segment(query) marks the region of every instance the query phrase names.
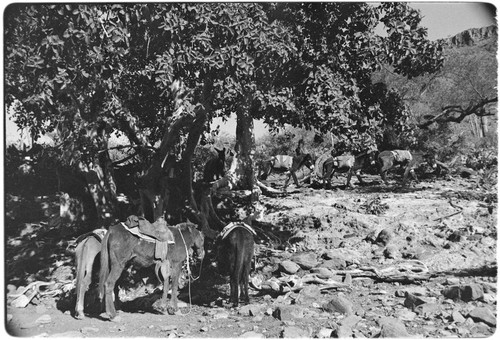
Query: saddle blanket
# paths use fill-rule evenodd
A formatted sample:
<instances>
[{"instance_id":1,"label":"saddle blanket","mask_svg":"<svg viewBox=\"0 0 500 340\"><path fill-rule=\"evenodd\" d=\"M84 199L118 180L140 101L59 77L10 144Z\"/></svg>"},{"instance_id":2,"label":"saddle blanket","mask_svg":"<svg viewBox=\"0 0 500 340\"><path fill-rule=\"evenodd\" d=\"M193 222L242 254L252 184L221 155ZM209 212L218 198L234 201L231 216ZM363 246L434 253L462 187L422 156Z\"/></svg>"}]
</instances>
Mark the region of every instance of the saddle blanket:
<instances>
[{"instance_id":1,"label":"saddle blanket","mask_svg":"<svg viewBox=\"0 0 500 340\"><path fill-rule=\"evenodd\" d=\"M395 150L390 152L394 155L394 157L396 162L410 161L412 160L412 156L410 152L406 150Z\"/></svg>"},{"instance_id":2,"label":"saddle blanket","mask_svg":"<svg viewBox=\"0 0 500 340\"><path fill-rule=\"evenodd\" d=\"M152 237L142 233L139 229L139 227L134 227L132 228L128 227L125 223L121 222L122 226L126 229L131 233L149 242L154 242L158 241L158 240ZM169 240L165 242L169 244L173 244L176 242L172 240Z\"/></svg>"},{"instance_id":3,"label":"saddle blanket","mask_svg":"<svg viewBox=\"0 0 500 340\"><path fill-rule=\"evenodd\" d=\"M293 157L286 155L278 155L273 157L273 168L280 169L290 169L292 166L293 161Z\"/></svg>"},{"instance_id":4,"label":"saddle blanket","mask_svg":"<svg viewBox=\"0 0 500 340\"><path fill-rule=\"evenodd\" d=\"M232 222L227 225L224 228L221 232L220 235L221 239L224 239L230 232L236 228L240 227L245 229L254 235L257 235L253 228L247 224L243 222Z\"/></svg>"},{"instance_id":5,"label":"saddle blanket","mask_svg":"<svg viewBox=\"0 0 500 340\"><path fill-rule=\"evenodd\" d=\"M78 245L78 244L89 236L95 236L101 243L107 231L108 230L104 228L100 228L92 231L79 236L76 240L75 242L75 246Z\"/></svg>"},{"instance_id":6,"label":"saddle blanket","mask_svg":"<svg viewBox=\"0 0 500 340\"><path fill-rule=\"evenodd\" d=\"M318 178L323 178L324 175L323 170L324 163L329 159L331 158L331 155L327 153L325 153L318 157L315 163L314 169L315 173Z\"/></svg>"},{"instance_id":7,"label":"saddle blanket","mask_svg":"<svg viewBox=\"0 0 500 340\"><path fill-rule=\"evenodd\" d=\"M175 241L171 240L165 241L160 241L150 236L144 234L140 231L138 225L137 227L129 228L125 223L121 222L122 226L131 233L148 242L155 243L155 258L165 262L168 250L168 244L175 244Z\"/></svg>"}]
</instances>

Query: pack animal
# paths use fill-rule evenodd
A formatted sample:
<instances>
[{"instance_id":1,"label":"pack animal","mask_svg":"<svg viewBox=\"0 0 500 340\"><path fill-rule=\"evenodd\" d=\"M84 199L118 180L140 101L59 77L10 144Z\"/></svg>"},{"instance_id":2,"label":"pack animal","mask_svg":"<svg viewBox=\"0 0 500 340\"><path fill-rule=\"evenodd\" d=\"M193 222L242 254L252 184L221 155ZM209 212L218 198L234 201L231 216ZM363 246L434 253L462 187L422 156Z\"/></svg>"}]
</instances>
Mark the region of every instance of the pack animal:
<instances>
[{"instance_id":1,"label":"pack animal","mask_svg":"<svg viewBox=\"0 0 500 340\"><path fill-rule=\"evenodd\" d=\"M178 310L177 294L180 275L184 261L188 258L190 248L196 253L201 261L204 256L204 238L202 233L196 229L194 224L188 223L182 223L175 226L168 226L174 237L174 244L170 244L166 256L166 261L158 262L155 258L155 243L136 236L126 229L125 224L117 224L110 227L102 242L101 257L101 266L99 280L99 294L104 303L107 316L112 320L116 315L116 310L113 301L112 292L119 277L129 261L141 267L148 267L156 264L155 270L160 273L163 278L163 293L160 306L167 309L170 314ZM167 296L169 289L169 277L172 281L171 304L167 307Z\"/></svg>"},{"instance_id":2,"label":"pack animal","mask_svg":"<svg viewBox=\"0 0 500 340\"><path fill-rule=\"evenodd\" d=\"M398 166L404 169L403 180L403 185L405 185L407 181L409 174L416 181L418 181L417 175L415 173L415 169L419 167L423 163L427 162L433 167L432 163L426 155L420 152L411 152L407 150L394 150L392 151L382 151L378 156L378 163L381 177L385 184L388 184L387 177L387 172L392 169Z\"/></svg>"},{"instance_id":3,"label":"pack animal","mask_svg":"<svg viewBox=\"0 0 500 340\"><path fill-rule=\"evenodd\" d=\"M321 165L317 164L318 171L320 172L319 177L323 178L323 185L331 186L331 179L336 171L339 172L347 172L347 176L346 185L347 187L351 186L350 181L353 174L356 174L360 184L364 184L360 171L376 165L376 151L370 150L371 151L364 152L355 156L350 154L341 155L336 157L327 157Z\"/></svg>"},{"instance_id":4,"label":"pack animal","mask_svg":"<svg viewBox=\"0 0 500 340\"><path fill-rule=\"evenodd\" d=\"M286 188L291 177L292 177L296 186L300 186L296 174L297 171L304 166L307 166L310 170L313 166L313 163L311 154L301 154L303 155L296 156L280 155L274 156L266 161L263 162L260 168L260 172L258 177L263 180L266 180L269 175L273 172L284 173L282 172L287 172L288 177L287 178L284 187Z\"/></svg>"},{"instance_id":5,"label":"pack animal","mask_svg":"<svg viewBox=\"0 0 500 340\"><path fill-rule=\"evenodd\" d=\"M225 173L224 169L225 167L226 157L228 154L231 155L231 152L225 148L222 149L214 148L218 155L214 158L209 159L205 165L203 174L203 178L204 182L211 182L215 180L219 179L223 177Z\"/></svg>"},{"instance_id":6,"label":"pack animal","mask_svg":"<svg viewBox=\"0 0 500 340\"><path fill-rule=\"evenodd\" d=\"M77 245L75 251L76 273L76 296L75 313L74 315L76 319L84 319L84 301L85 295L91 283L95 260L100 252L101 250L101 245L102 235L104 235L105 230L99 230L100 232L96 231L83 235L77 239ZM119 296L115 290L115 297Z\"/></svg>"},{"instance_id":7,"label":"pack animal","mask_svg":"<svg viewBox=\"0 0 500 340\"><path fill-rule=\"evenodd\" d=\"M254 231L247 225L241 222L232 223L225 228L231 229L227 232L222 231L220 238L217 240L218 258L218 267L222 273L229 273L230 279L230 301L236 308L239 304L239 297L245 303L249 302L248 286L249 282L249 274L251 270L251 266L254 253Z\"/></svg>"},{"instance_id":8,"label":"pack animal","mask_svg":"<svg viewBox=\"0 0 500 340\"><path fill-rule=\"evenodd\" d=\"M259 179L266 180L269 175L273 172L282 172L289 171L292 166L293 162L293 157L286 155L276 155L267 160L263 162L260 168L260 172Z\"/></svg>"},{"instance_id":9,"label":"pack animal","mask_svg":"<svg viewBox=\"0 0 500 340\"><path fill-rule=\"evenodd\" d=\"M289 171L287 179L286 179L284 184L284 188L285 190L288 185L288 183L291 177L292 178L296 187L300 187L296 174L297 171L304 166L308 167L312 172L314 162L313 161L311 154L302 154L300 155L294 156L292 160L292 165Z\"/></svg>"}]
</instances>

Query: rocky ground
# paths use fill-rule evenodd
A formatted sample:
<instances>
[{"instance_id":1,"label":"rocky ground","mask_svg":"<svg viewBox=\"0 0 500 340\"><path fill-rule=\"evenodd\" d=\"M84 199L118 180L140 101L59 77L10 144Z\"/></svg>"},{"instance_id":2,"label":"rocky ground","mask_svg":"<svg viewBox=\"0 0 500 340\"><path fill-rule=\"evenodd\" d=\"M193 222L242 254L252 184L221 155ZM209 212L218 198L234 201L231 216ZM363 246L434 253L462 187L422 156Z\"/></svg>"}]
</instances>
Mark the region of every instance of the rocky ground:
<instances>
[{"instance_id":1,"label":"rocky ground","mask_svg":"<svg viewBox=\"0 0 500 340\"><path fill-rule=\"evenodd\" d=\"M263 217L253 225L258 234L255 252L255 268L251 275L250 304L233 309L227 305L229 286L226 278L217 274L207 261L203 264L201 278L189 284L185 283L180 295L181 311L176 315L162 315L150 306L161 295L153 280L121 291L120 296L123 303L119 316L112 322L104 320L96 313L89 313L84 321L73 319L71 311L74 307L73 259L58 254L56 250L66 248L68 236L50 231L48 226L27 224L24 233L14 236L7 232L6 257L6 286L8 295L5 321L7 333L17 336L72 337L264 337L268 338L291 337L490 337L496 330L497 276L497 201L496 186L484 188L478 178L463 179L459 177L415 183L406 188L400 187L395 179L385 187L377 176L366 176L368 185L362 186L353 178L354 188L345 190L341 185L345 178L339 177L330 190L308 186L301 188L290 187L287 195L276 197L262 197ZM28 283L41 281L42 274L57 284L23 292L24 298L17 297ZM52 256L38 256L38 252L47 248L52 250ZM20 239L31 239L30 246L20 245ZM29 271L36 272L23 281L21 277ZM283 176L274 176L274 183L283 182ZM49 262L58 264L49 270ZM90 292L89 301L96 293ZM36 271L33 266L43 268Z\"/></svg>"}]
</instances>

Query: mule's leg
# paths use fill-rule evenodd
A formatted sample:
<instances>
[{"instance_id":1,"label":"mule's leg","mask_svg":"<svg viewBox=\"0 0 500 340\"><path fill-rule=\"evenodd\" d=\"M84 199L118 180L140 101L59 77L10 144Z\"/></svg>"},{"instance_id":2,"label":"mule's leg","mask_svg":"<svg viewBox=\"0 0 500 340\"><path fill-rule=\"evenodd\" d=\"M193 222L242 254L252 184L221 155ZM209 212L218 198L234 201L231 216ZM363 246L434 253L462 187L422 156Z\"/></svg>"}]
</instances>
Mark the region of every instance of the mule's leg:
<instances>
[{"instance_id":1,"label":"mule's leg","mask_svg":"<svg viewBox=\"0 0 500 340\"><path fill-rule=\"evenodd\" d=\"M89 239L86 239L77 245L75 254L76 262L77 275L76 282L76 294L75 317L77 319L84 319L84 299L85 293L90 283L92 265L90 265L90 270L88 263L85 263L85 259L87 254L87 243ZM93 260L89 262L92 264Z\"/></svg>"},{"instance_id":2,"label":"mule's leg","mask_svg":"<svg viewBox=\"0 0 500 340\"><path fill-rule=\"evenodd\" d=\"M386 163L387 162L383 162L380 171L380 175L383 181L386 185L388 184L387 177L387 173L388 171L391 167L391 165Z\"/></svg>"},{"instance_id":3,"label":"mule's leg","mask_svg":"<svg viewBox=\"0 0 500 340\"><path fill-rule=\"evenodd\" d=\"M234 248L232 248L231 251L234 257L230 261L232 262L230 268L230 301L233 305L233 307L237 307L239 303L239 289L240 279L242 274L243 260L244 255L240 253Z\"/></svg>"},{"instance_id":4,"label":"mule's leg","mask_svg":"<svg viewBox=\"0 0 500 340\"><path fill-rule=\"evenodd\" d=\"M109 274L105 281L104 285L105 291L105 307L106 313L111 320L117 315L116 311L113 298L113 293L115 290L116 281L118 280L126 264L123 264L116 259L112 259L111 261ZM118 299L117 295L114 299Z\"/></svg>"},{"instance_id":5,"label":"mule's leg","mask_svg":"<svg viewBox=\"0 0 500 340\"><path fill-rule=\"evenodd\" d=\"M361 185L364 185L365 183L362 178L361 175L361 170L357 170L356 173L357 178Z\"/></svg>"},{"instance_id":6,"label":"mule's leg","mask_svg":"<svg viewBox=\"0 0 500 340\"><path fill-rule=\"evenodd\" d=\"M412 177L416 178L415 177L414 172L413 173L412 169L410 165L407 165L405 169L403 177L403 181L402 184L405 185L406 185L408 179L408 175L411 173L412 173Z\"/></svg>"},{"instance_id":7,"label":"mule's leg","mask_svg":"<svg viewBox=\"0 0 500 340\"><path fill-rule=\"evenodd\" d=\"M163 278L163 292L161 300L162 311L167 309L167 300L169 288L170 284L169 285L170 275L170 260L169 262L168 260L163 262L160 266L160 271Z\"/></svg>"},{"instance_id":8,"label":"mule's leg","mask_svg":"<svg viewBox=\"0 0 500 340\"><path fill-rule=\"evenodd\" d=\"M351 187L350 181L352 176L353 169L351 168L350 168L347 174L346 188L347 187Z\"/></svg>"},{"instance_id":9,"label":"mule's leg","mask_svg":"<svg viewBox=\"0 0 500 340\"><path fill-rule=\"evenodd\" d=\"M248 305L249 301L248 287L249 283L250 263L245 263L245 267L242 271L240 279L240 293L242 297L242 302Z\"/></svg>"},{"instance_id":10,"label":"mule's leg","mask_svg":"<svg viewBox=\"0 0 500 340\"><path fill-rule=\"evenodd\" d=\"M169 314L173 314L178 311L178 298L177 296L178 292L179 280L180 274L182 269L183 261L179 261L178 263L172 263L171 266L171 282L172 280L171 295L170 304L167 308L167 310Z\"/></svg>"}]
</instances>

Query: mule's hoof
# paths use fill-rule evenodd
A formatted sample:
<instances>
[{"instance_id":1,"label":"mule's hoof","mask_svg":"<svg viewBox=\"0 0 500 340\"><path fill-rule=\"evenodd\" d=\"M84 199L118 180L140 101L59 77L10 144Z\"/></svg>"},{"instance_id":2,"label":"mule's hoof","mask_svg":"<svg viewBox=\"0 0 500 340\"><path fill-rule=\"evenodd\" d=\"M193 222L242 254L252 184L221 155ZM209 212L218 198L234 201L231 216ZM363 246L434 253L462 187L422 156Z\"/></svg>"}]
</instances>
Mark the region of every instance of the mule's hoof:
<instances>
[{"instance_id":1,"label":"mule's hoof","mask_svg":"<svg viewBox=\"0 0 500 340\"><path fill-rule=\"evenodd\" d=\"M167 309L168 314L171 315L175 315L175 314L178 310L178 309L171 306L168 306Z\"/></svg>"},{"instance_id":2,"label":"mule's hoof","mask_svg":"<svg viewBox=\"0 0 500 340\"><path fill-rule=\"evenodd\" d=\"M78 320L83 320L85 317L84 313L82 311L79 311L75 312L74 318Z\"/></svg>"},{"instance_id":3,"label":"mule's hoof","mask_svg":"<svg viewBox=\"0 0 500 340\"><path fill-rule=\"evenodd\" d=\"M104 312L100 314L100 317L106 320L110 321L114 321L118 318L116 314L112 315L111 315L106 312Z\"/></svg>"}]
</instances>

